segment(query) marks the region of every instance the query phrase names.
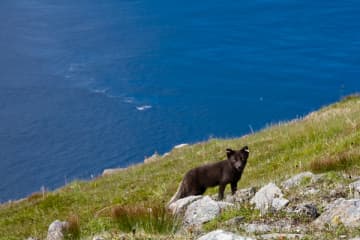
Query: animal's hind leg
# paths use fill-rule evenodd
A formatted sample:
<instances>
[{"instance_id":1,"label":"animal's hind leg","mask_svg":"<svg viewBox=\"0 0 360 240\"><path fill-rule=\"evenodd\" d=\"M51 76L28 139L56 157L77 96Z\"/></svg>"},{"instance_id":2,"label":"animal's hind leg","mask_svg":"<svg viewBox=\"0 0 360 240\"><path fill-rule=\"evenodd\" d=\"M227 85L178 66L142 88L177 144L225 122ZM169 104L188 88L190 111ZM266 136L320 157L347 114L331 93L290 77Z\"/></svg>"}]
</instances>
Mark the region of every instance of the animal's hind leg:
<instances>
[{"instance_id":1,"label":"animal's hind leg","mask_svg":"<svg viewBox=\"0 0 360 240\"><path fill-rule=\"evenodd\" d=\"M206 190L206 188L201 187L197 189L192 189L190 196L191 195L202 195Z\"/></svg>"}]
</instances>

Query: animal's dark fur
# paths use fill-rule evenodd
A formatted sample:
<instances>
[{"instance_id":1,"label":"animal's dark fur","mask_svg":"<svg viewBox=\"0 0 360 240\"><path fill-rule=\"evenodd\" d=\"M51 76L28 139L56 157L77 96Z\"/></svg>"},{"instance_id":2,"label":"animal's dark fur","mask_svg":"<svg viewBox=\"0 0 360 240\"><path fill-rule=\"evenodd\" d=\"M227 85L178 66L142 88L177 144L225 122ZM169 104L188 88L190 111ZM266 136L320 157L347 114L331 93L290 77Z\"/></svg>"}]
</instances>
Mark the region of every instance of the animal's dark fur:
<instances>
[{"instance_id":1,"label":"animal's dark fur","mask_svg":"<svg viewBox=\"0 0 360 240\"><path fill-rule=\"evenodd\" d=\"M230 183L231 185L232 194L236 193L237 187L237 183L240 179L244 169L246 165L249 154L249 150L247 146L246 146L239 150L240 151L235 151L231 149L226 149L228 159L218 162L201 166L193 169L187 172L182 181L177 191L170 201L169 204L181 198L193 195L201 195L205 192L208 187L213 187L219 185L219 194L218 192L219 199L223 199L226 185Z\"/></svg>"}]
</instances>

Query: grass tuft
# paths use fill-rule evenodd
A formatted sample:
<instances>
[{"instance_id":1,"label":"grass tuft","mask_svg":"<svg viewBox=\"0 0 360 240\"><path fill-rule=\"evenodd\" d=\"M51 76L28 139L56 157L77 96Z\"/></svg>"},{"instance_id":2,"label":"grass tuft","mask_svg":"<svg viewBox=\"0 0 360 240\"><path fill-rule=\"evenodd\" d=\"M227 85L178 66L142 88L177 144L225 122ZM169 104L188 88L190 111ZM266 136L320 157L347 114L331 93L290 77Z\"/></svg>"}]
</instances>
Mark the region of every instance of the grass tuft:
<instances>
[{"instance_id":1,"label":"grass tuft","mask_svg":"<svg viewBox=\"0 0 360 240\"><path fill-rule=\"evenodd\" d=\"M111 215L112 219L116 222L119 230L126 232L132 232L134 233L142 231L152 234L173 234L178 229L180 222L169 212L162 206L153 206L149 207L141 206L118 206L112 208Z\"/></svg>"},{"instance_id":2,"label":"grass tuft","mask_svg":"<svg viewBox=\"0 0 360 240\"><path fill-rule=\"evenodd\" d=\"M68 217L67 222L69 223L68 226L65 236L65 239L80 239L80 232L81 234L80 227L80 219L78 215L74 214L73 214Z\"/></svg>"},{"instance_id":3,"label":"grass tuft","mask_svg":"<svg viewBox=\"0 0 360 240\"><path fill-rule=\"evenodd\" d=\"M332 156L321 157L310 162L310 170L316 173L321 173L331 171L337 171L346 170L350 168L353 168L355 164L360 162L360 155L359 155L352 153L347 152L343 153L339 153Z\"/></svg>"}]
</instances>

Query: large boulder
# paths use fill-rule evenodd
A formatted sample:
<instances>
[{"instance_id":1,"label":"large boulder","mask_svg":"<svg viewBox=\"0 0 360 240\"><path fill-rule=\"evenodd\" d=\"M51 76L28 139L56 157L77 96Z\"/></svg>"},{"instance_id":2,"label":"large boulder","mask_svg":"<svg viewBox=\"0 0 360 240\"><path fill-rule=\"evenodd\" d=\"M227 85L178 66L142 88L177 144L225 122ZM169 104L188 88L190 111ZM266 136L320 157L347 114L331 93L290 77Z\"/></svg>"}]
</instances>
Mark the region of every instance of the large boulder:
<instances>
[{"instance_id":1,"label":"large boulder","mask_svg":"<svg viewBox=\"0 0 360 240\"><path fill-rule=\"evenodd\" d=\"M206 196L190 204L187 208L185 212L184 218L183 220L184 226L201 226L202 224L207 222L213 219L218 216L221 212L221 210L227 207L234 206L233 204L224 202L218 202L213 200L208 196Z\"/></svg>"},{"instance_id":2,"label":"large boulder","mask_svg":"<svg viewBox=\"0 0 360 240\"><path fill-rule=\"evenodd\" d=\"M48 229L48 232L46 240L60 240L64 239L64 234L65 232L68 228L69 227L69 223L65 221L62 221L56 220L52 223L51 223Z\"/></svg>"},{"instance_id":3,"label":"large boulder","mask_svg":"<svg viewBox=\"0 0 360 240\"><path fill-rule=\"evenodd\" d=\"M354 198L360 199L360 180L359 180L355 182L354 182L349 185L350 192L350 196Z\"/></svg>"},{"instance_id":4,"label":"large boulder","mask_svg":"<svg viewBox=\"0 0 360 240\"><path fill-rule=\"evenodd\" d=\"M189 196L178 200L172 203L168 206L169 210L175 215L183 214L188 206L190 204L195 201L199 200L200 199L204 197L199 195L197 196Z\"/></svg>"},{"instance_id":5,"label":"large boulder","mask_svg":"<svg viewBox=\"0 0 360 240\"><path fill-rule=\"evenodd\" d=\"M254 240L251 238L242 236L229 232L220 229L208 233L197 239L200 240Z\"/></svg>"},{"instance_id":6,"label":"large boulder","mask_svg":"<svg viewBox=\"0 0 360 240\"><path fill-rule=\"evenodd\" d=\"M316 182L319 178L320 180L321 175L316 175L310 172L302 172L304 173L300 173L281 183L281 186L285 189L289 189L296 186L300 185L305 179L308 179L312 182Z\"/></svg>"},{"instance_id":7,"label":"large boulder","mask_svg":"<svg viewBox=\"0 0 360 240\"><path fill-rule=\"evenodd\" d=\"M260 189L250 201L251 204L255 204L255 207L261 211L262 213L266 213L270 210L279 210L285 207L289 202L287 199L283 198L283 194L280 188L278 187L273 183L270 183Z\"/></svg>"},{"instance_id":8,"label":"large boulder","mask_svg":"<svg viewBox=\"0 0 360 240\"><path fill-rule=\"evenodd\" d=\"M325 211L314 221L314 225L321 228L328 224L335 225L342 224L347 227L360 227L360 199L354 199L346 200L342 198L336 200L325 208Z\"/></svg>"}]
</instances>

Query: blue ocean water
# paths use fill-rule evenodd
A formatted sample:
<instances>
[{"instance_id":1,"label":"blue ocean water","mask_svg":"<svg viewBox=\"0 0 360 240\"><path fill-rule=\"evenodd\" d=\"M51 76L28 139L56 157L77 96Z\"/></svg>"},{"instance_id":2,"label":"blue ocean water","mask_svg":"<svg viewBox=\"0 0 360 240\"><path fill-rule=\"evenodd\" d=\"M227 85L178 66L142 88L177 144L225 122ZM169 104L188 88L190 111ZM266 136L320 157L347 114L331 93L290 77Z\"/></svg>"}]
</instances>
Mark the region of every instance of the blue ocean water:
<instances>
[{"instance_id":1,"label":"blue ocean water","mask_svg":"<svg viewBox=\"0 0 360 240\"><path fill-rule=\"evenodd\" d=\"M345 95L360 91L360 1L233 0L217 1L112 0L102 1L0 0L0 177L0 202L23 197L43 187L53 189L75 179L88 179L101 173L104 168L127 166L141 161L155 152L163 153L170 150L176 144L206 140L210 137L236 137L262 128L268 124L301 116L322 106L338 100Z\"/></svg>"}]
</instances>

